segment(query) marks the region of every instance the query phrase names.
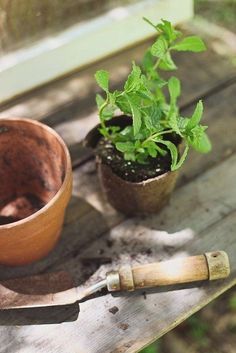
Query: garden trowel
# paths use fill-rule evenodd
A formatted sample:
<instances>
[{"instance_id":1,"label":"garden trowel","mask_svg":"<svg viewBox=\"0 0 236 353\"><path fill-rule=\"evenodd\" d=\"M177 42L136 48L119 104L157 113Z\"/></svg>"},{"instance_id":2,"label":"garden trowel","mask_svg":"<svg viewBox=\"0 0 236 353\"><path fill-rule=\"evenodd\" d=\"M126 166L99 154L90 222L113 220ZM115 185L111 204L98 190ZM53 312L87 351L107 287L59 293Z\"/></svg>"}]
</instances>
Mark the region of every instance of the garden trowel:
<instances>
[{"instance_id":1,"label":"garden trowel","mask_svg":"<svg viewBox=\"0 0 236 353\"><path fill-rule=\"evenodd\" d=\"M213 280L226 278L230 272L229 260L227 254L223 251L215 251L200 255L147 264L132 267L128 265L123 266L116 270L108 272L103 280L85 288L74 287L59 292L55 287L50 293L45 293L45 289L37 291L37 284L44 282L44 276L49 276L47 280L50 280L50 274L34 276L34 282L28 277L28 295L21 291L21 284L27 283L27 278L2 282L0 285L0 309L28 308L65 305L72 304L92 295L105 287L109 292L122 291L133 291L137 289L179 284L205 280ZM60 279L56 274L51 274L56 286ZM70 282L70 275L64 273L63 281ZM36 289L35 295L34 284Z\"/></svg>"}]
</instances>

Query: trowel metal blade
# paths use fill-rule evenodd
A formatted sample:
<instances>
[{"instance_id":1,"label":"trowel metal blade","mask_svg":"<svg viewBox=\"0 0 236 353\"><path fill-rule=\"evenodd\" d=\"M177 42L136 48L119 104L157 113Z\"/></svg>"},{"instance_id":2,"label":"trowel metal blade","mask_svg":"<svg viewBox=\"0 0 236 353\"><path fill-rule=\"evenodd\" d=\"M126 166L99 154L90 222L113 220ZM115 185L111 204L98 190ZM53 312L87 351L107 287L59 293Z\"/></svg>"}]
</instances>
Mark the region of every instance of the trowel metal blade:
<instances>
[{"instance_id":1,"label":"trowel metal blade","mask_svg":"<svg viewBox=\"0 0 236 353\"><path fill-rule=\"evenodd\" d=\"M77 289L73 287L73 282L71 276L66 272L62 271L57 273L28 277L0 282L0 309L29 308L65 305L75 303L78 299L78 294Z\"/></svg>"},{"instance_id":2,"label":"trowel metal blade","mask_svg":"<svg viewBox=\"0 0 236 353\"><path fill-rule=\"evenodd\" d=\"M72 288L62 292L46 294L38 295L34 295L18 293L10 290L1 285L0 286L0 310L22 308L33 308L38 307L55 306L72 304L77 301L77 293L76 288Z\"/></svg>"}]
</instances>

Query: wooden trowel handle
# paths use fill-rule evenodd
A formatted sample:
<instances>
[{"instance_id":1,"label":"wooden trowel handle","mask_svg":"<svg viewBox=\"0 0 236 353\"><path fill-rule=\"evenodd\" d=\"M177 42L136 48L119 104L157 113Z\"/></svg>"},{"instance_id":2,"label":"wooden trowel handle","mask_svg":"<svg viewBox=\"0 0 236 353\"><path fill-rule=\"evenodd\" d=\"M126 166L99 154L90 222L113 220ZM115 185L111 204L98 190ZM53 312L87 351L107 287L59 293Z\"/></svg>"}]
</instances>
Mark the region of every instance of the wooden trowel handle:
<instances>
[{"instance_id":1,"label":"wooden trowel handle","mask_svg":"<svg viewBox=\"0 0 236 353\"><path fill-rule=\"evenodd\" d=\"M216 251L214 252L210 252L200 255L160 262L131 267L132 266L123 266L117 271L113 271L107 274L107 286L109 291L126 290L130 291L141 288L153 287L167 285L186 283L205 280L213 280L225 278L229 275L230 271L229 260L227 254L223 251Z\"/></svg>"}]
</instances>

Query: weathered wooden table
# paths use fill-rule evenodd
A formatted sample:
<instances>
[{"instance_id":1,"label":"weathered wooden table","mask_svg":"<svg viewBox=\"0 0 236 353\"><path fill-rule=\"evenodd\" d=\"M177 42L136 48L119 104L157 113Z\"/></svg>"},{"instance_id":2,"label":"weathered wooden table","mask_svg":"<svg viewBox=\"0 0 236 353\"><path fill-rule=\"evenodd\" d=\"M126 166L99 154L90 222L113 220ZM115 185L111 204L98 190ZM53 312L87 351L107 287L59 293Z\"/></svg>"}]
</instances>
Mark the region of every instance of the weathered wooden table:
<instances>
[{"instance_id":1,"label":"weathered wooden table","mask_svg":"<svg viewBox=\"0 0 236 353\"><path fill-rule=\"evenodd\" d=\"M0 353L38 353L42 352L53 353L126 353L136 352L168 331L236 283L236 137L236 71L230 58L217 54L215 49L228 46L218 38L208 38L208 51L200 55L178 55L179 76L183 82L183 95L181 106L185 114L193 110L193 106L200 97L205 100L205 123L209 125L209 131L213 144L213 152L207 155L191 153L181 173L177 187L168 206L158 215L143 218L127 219L113 210L104 199L99 186L96 174L94 160L89 151L83 148L81 142L86 133L97 121L94 97L96 87L92 76L97 68L105 68L111 71L114 86L118 86L127 72L130 59L140 59L147 42L138 46L52 84L3 107L1 116L23 116L40 120L56 129L68 144L72 158L74 170L73 196L68 209L62 236L58 245L48 257L33 265L19 268L0 267L0 280L65 269L72 274L77 285L100 278L107 270L124 262L142 263L202 253L206 251L221 249L228 252L231 264L231 274L229 279L208 283L152 290L119 296L105 295L81 303L79 319L76 319L77 306L67 307L52 311L48 309L36 313L31 310L15 312L0 312ZM108 310L115 306L120 310L114 315Z\"/></svg>"}]
</instances>

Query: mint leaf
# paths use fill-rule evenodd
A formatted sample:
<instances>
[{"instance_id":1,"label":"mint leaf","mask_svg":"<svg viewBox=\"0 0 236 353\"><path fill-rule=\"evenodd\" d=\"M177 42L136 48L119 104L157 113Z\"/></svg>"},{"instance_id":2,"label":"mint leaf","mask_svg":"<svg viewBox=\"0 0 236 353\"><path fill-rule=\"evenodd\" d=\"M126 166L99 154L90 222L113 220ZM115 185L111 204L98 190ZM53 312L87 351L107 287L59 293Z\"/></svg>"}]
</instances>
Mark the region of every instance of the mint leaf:
<instances>
[{"instance_id":1,"label":"mint leaf","mask_svg":"<svg viewBox=\"0 0 236 353\"><path fill-rule=\"evenodd\" d=\"M189 149L189 145L187 144L181 157L178 162L177 162L175 166L174 165L172 171L176 170L180 168L184 162L187 156Z\"/></svg>"},{"instance_id":2,"label":"mint leaf","mask_svg":"<svg viewBox=\"0 0 236 353\"><path fill-rule=\"evenodd\" d=\"M158 152L157 151L156 144L152 141L150 141L147 147L148 152L150 156L154 158L156 157Z\"/></svg>"},{"instance_id":3,"label":"mint leaf","mask_svg":"<svg viewBox=\"0 0 236 353\"><path fill-rule=\"evenodd\" d=\"M187 51L198 52L205 51L206 49L206 47L202 39L196 36L191 36L184 38L184 39L173 46L170 48L179 51Z\"/></svg>"},{"instance_id":4,"label":"mint leaf","mask_svg":"<svg viewBox=\"0 0 236 353\"><path fill-rule=\"evenodd\" d=\"M180 130L184 132L185 129L186 131L186 127L189 121L189 120L190 119L179 116L178 119L178 125Z\"/></svg>"},{"instance_id":5,"label":"mint leaf","mask_svg":"<svg viewBox=\"0 0 236 353\"><path fill-rule=\"evenodd\" d=\"M189 149L189 145L187 144L183 153L181 157L178 162L179 154L178 149L176 145L169 141L165 141L163 140L158 142L161 143L165 145L169 150L171 155L172 161L171 167L171 171L174 171L180 168L184 162L187 156Z\"/></svg>"},{"instance_id":6,"label":"mint leaf","mask_svg":"<svg viewBox=\"0 0 236 353\"><path fill-rule=\"evenodd\" d=\"M177 134L182 135L182 134L179 128L179 123L178 108L176 105L177 98L179 97L181 90L180 81L174 76L170 78L168 82L168 86L170 97L170 108L168 116L168 119L169 125Z\"/></svg>"},{"instance_id":7,"label":"mint leaf","mask_svg":"<svg viewBox=\"0 0 236 353\"><path fill-rule=\"evenodd\" d=\"M145 21L150 25L156 30L158 31L158 27L154 24L148 19L145 17L143 17L144 22Z\"/></svg>"},{"instance_id":8,"label":"mint leaf","mask_svg":"<svg viewBox=\"0 0 236 353\"><path fill-rule=\"evenodd\" d=\"M148 141L143 144L143 145L147 150L149 155L154 158L157 156L158 152L158 148L155 142L153 141Z\"/></svg>"},{"instance_id":9,"label":"mint leaf","mask_svg":"<svg viewBox=\"0 0 236 353\"><path fill-rule=\"evenodd\" d=\"M174 40L182 33L175 30L172 25L169 21L165 20L162 19L162 23L158 24L156 27L162 31L165 35L166 39L170 42L174 41Z\"/></svg>"},{"instance_id":10,"label":"mint leaf","mask_svg":"<svg viewBox=\"0 0 236 353\"><path fill-rule=\"evenodd\" d=\"M136 104L134 100L127 94L126 93L126 97L130 106L132 114L133 122L134 131L134 135L138 135L137 134L140 130L142 122L141 118L141 114L140 109Z\"/></svg>"},{"instance_id":11,"label":"mint leaf","mask_svg":"<svg viewBox=\"0 0 236 353\"><path fill-rule=\"evenodd\" d=\"M121 129L120 134L122 137L126 137L131 140L133 136L133 127L129 125L127 126L122 130Z\"/></svg>"},{"instance_id":12,"label":"mint leaf","mask_svg":"<svg viewBox=\"0 0 236 353\"><path fill-rule=\"evenodd\" d=\"M116 109L116 107L110 104L106 106L101 113L101 118L104 120L110 120L114 115L114 113Z\"/></svg>"},{"instance_id":13,"label":"mint leaf","mask_svg":"<svg viewBox=\"0 0 236 353\"><path fill-rule=\"evenodd\" d=\"M201 133L202 134L199 134L193 138L187 138L188 143L198 152L203 153L207 153L211 151L212 147L211 143L207 135L203 130Z\"/></svg>"},{"instance_id":14,"label":"mint leaf","mask_svg":"<svg viewBox=\"0 0 236 353\"><path fill-rule=\"evenodd\" d=\"M169 118L169 125L178 135L182 136L182 134L179 128L179 124L178 117L176 110L177 109L173 109L170 111Z\"/></svg>"},{"instance_id":15,"label":"mint leaf","mask_svg":"<svg viewBox=\"0 0 236 353\"><path fill-rule=\"evenodd\" d=\"M165 38L161 35L152 46L151 49L151 54L159 58L164 58L165 55L168 48L168 44Z\"/></svg>"},{"instance_id":16,"label":"mint leaf","mask_svg":"<svg viewBox=\"0 0 236 353\"><path fill-rule=\"evenodd\" d=\"M108 92L109 77L109 73L107 71L103 70L100 70L95 73L95 78L97 83L104 91Z\"/></svg>"},{"instance_id":17,"label":"mint leaf","mask_svg":"<svg viewBox=\"0 0 236 353\"><path fill-rule=\"evenodd\" d=\"M134 152L125 152L124 155L124 159L130 161L134 161L135 163L136 159L136 156Z\"/></svg>"},{"instance_id":18,"label":"mint leaf","mask_svg":"<svg viewBox=\"0 0 236 353\"><path fill-rule=\"evenodd\" d=\"M152 55L150 50L147 50L144 55L142 62L142 66L144 70L144 71L148 72L153 70L153 61L154 59Z\"/></svg>"},{"instance_id":19,"label":"mint leaf","mask_svg":"<svg viewBox=\"0 0 236 353\"><path fill-rule=\"evenodd\" d=\"M145 153L138 153L136 159L139 164L147 164L148 153L146 150Z\"/></svg>"},{"instance_id":20,"label":"mint leaf","mask_svg":"<svg viewBox=\"0 0 236 353\"><path fill-rule=\"evenodd\" d=\"M103 104L104 104L105 100L100 94L96 94L96 103L99 110L100 108Z\"/></svg>"},{"instance_id":21,"label":"mint leaf","mask_svg":"<svg viewBox=\"0 0 236 353\"><path fill-rule=\"evenodd\" d=\"M133 63L133 65L131 73L130 73L126 82L124 88L126 92L137 91L140 87L142 83L141 80L141 71L140 67Z\"/></svg>"},{"instance_id":22,"label":"mint leaf","mask_svg":"<svg viewBox=\"0 0 236 353\"><path fill-rule=\"evenodd\" d=\"M190 118L186 127L186 130L190 130L194 128L194 127L198 125L202 117L203 111L203 105L201 99L197 104L197 105L191 118Z\"/></svg>"},{"instance_id":23,"label":"mint leaf","mask_svg":"<svg viewBox=\"0 0 236 353\"><path fill-rule=\"evenodd\" d=\"M108 95L109 101L111 105L115 105L116 103L116 99L118 95L119 97L120 92L119 91L115 91L112 93L108 92Z\"/></svg>"},{"instance_id":24,"label":"mint leaf","mask_svg":"<svg viewBox=\"0 0 236 353\"><path fill-rule=\"evenodd\" d=\"M160 119L162 115L162 112L159 106L158 105L154 105L144 111L145 116L144 121L145 126L151 131L155 131L160 128Z\"/></svg>"},{"instance_id":25,"label":"mint leaf","mask_svg":"<svg viewBox=\"0 0 236 353\"><path fill-rule=\"evenodd\" d=\"M117 97L116 102L116 104L121 111L125 114L129 115L132 114L129 102L127 100L126 96L124 95Z\"/></svg>"},{"instance_id":26,"label":"mint leaf","mask_svg":"<svg viewBox=\"0 0 236 353\"><path fill-rule=\"evenodd\" d=\"M176 31L170 22L165 20L156 25L146 18L146 22L154 28L157 33L157 38L153 45L147 50L144 56L141 68L134 63L125 83L122 91L109 91L109 75L107 71L101 70L94 74L98 84L106 93L105 97L97 95L96 100L99 110L99 115L101 126L100 130L105 137L112 142L123 155L126 160L131 160L137 163L147 163L149 157L155 158L159 155L163 156L168 154L172 161L171 166L171 170L175 170L181 167L188 153L189 147L203 153L210 152L211 144L208 137L205 132L207 127L200 125L203 110L203 106L201 100L197 105L191 117L185 118L179 115L179 110L177 102L181 92L181 87L180 82L177 77L172 77L165 81L160 75L160 70L164 70L168 71L175 70L176 66L172 58L172 49L179 51L191 51L196 52L205 50L205 44L198 36L191 36L183 39L179 39L181 32ZM106 121L111 119L117 109L132 118L130 125L122 129L116 126L106 126ZM181 156L177 147L173 142L169 141L169 135L171 132L185 140L185 148ZM168 84L169 99L166 98L164 86Z\"/></svg>"},{"instance_id":27,"label":"mint leaf","mask_svg":"<svg viewBox=\"0 0 236 353\"><path fill-rule=\"evenodd\" d=\"M154 85L155 83L156 87L161 88L165 86L165 84L166 86L168 82L160 78L158 78L154 80Z\"/></svg>"},{"instance_id":28,"label":"mint leaf","mask_svg":"<svg viewBox=\"0 0 236 353\"><path fill-rule=\"evenodd\" d=\"M119 150L121 152L125 153L125 152L129 153L127 152L134 152L135 148L134 144L131 142L117 142L115 145L118 151Z\"/></svg>"},{"instance_id":29,"label":"mint leaf","mask_svg":"<svg viewBox=\"0 0 236 353\"><path fill-rule=\"evenodd\" d=\"M162 59L159 65L159 68L163 70L169 71L174 70L178 69L177 68L173 60L169 51L168 50Z\"/></svg>"},{"instance_id":30,"label":"mint leaf","mask_svg":"<svg viewBox=\"0 0 236 353\"><path fill-rule=\"evenodd\" d=\"M179 155L177 147L170 141L163 140L159 140L161 141L158 141L158 143L164 144L168 149L170 152L172 160L171 167L172 172L174 170L175 170L177 163L178 159L178 155Z\"/></svg>"},{"instance_id":31,"label":"mint leaf","mask_svg":"<svg viewBox=\"0 0 236 353\"><path fill-rule=\"evenodd\" d=\"M110 133L115 136L119 131L120 133L120 127L118 126L110 126L107 128Z\"/></svg>"},{"instance_id":32,"label":"mint leaf","mask_svg":"<svg viewBox=\"0 0 236 353\"><path fill-rule=\"evenodd\" d=\"M168 86L170 97L171 104L175 104L177 99L180 95L181 91L181 88L179 79L173 76L169 79L168 84Z\"/></svg>"}]
</instances>

